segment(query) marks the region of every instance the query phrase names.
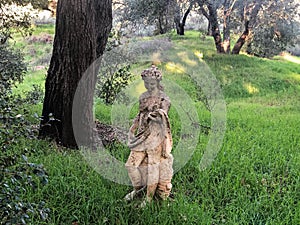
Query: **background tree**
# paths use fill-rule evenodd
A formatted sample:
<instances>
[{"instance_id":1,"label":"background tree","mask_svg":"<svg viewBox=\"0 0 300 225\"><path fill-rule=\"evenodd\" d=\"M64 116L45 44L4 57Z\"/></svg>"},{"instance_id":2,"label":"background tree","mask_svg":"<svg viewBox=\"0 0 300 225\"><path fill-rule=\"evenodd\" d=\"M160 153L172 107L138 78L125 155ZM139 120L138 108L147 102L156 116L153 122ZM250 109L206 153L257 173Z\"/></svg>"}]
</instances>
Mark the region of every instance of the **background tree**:
<instances>
[{"instance_id":1,"label":"background tree","mask_svg":"<svg viewBox=\"0 0 300 225\"><path fill-rule=\"evenodd\" d=\"M232 12L234 9L237 0L224 0L223 2L210 0L196 0L199 6L202 14L208 19L209 23L209 32L214 38L216 48L218 53L230 53L230 25ZM222 22L223 38L220 29L220 22Z\"/></svg>"},{"instance_id":2,"label":"background tree","mask_svg":"<svg viewBox=\"0 0 300 225\"><path fill-rule=\"evenodd\" d=\"M176 30L178 35L184 35L184 29L186 22L187 18L189 14L193 8L195 2L193 1L187 0L189 1L183 0L177 0L176 3L175 7L174 20L176 28Z\"/></svg>"},{"instance_id":3,"label":"background tree","mask_svg":"<svg viewBox=\"0 0 300 225\"><path fill-rule=\"evenodd\" d=\"M262 57L270 57L278 54L286 49L287 45L293 45L297 40L297 36L300 36L299 29L299 21L296 20L300 13L299 2L291 0L280 0L276 1L263 1L260 7L258 12L254 11L254 15L249 22L249 33L247 37L246 44L246 50L249 54L253 54Z\"/></svg>"},{"instance_id":4,"label":"background tree","mask_svg":"<svg viewBox=\"0 0 300 225\"><path fill-rule=\"evenodd\" d=\"M65 0L63 1L58 1L55 37L54 41L53 52L46 80L45 89L45 96L43 105L42 118L40 129L39 137L49 137L55 139L65 146L72 147L78 147L73 134L72 119L72 107L74 95L78 84L84 73L97 57L102 56L112 24L112 4L111 0L93 0L89 1L81 0ZM97 73L96 72L90 76L91 81L91 85L90 89L83 93L81 107L82 113L78 119L82 125L82 132L92 135L91 129L94 125L92 110L93 92Z\"/></svg>"},{"instance_id":5,"label":"background tree","mask_svg":"<svg viewBox=\"0 0 300 225\"><path fill-rule=\"evenodd\" d=\"M245 43L254 26L257 17L260 10L262 6L262 0L258 0L256 1L244 1L240 2L239 9L241 19L244 23L244 31L235 44L233 50L232 48L232 53L234 54L238 54Z\"/></svg>"},{"instance_id":6,"label":"background tree","mask_svg":"<svg viewBox=\"0 0 300 225\"><path fill-rule=\"evenodd\" d=\"M266 0L225 0L221 2L220 1L206 0L197 0L201 13L208 19L211 33L214 38L216 48L218 53L230 53L231 33L241 34L232 51L233 54L238 54L247 40L248 42L248 52L260 49L266 53L260 55L269 55L265 52L272 49L284 50L288 43L294 39L293 33L295 20L295 16L299 10L299 4L291 0L280 0L276 1ZM276 43L274 47L274 42Z\"/></svg>"},{"instance_id":7,"label":"background tree","mask_svg":"<svg viewBox=\"0 0 300 225\"><path fill-rule=\"evenodd\" d=\"M171 30L173 26L174 20L174 12L176 1L177 0L124 0L123 16L123 20L127 20L134 24L155 25L156 29L155 34L163 34Z\"/></svg>"},{"instance_id":8,"label":"background tree","mask_svg":"<svg viewBox=\"0 0 300 225\"><path fill-rule=\"evenodd\" d=\"M31 33L31 26L33 18L37 15L37 11L33 9L32 5L25 4L24 2L20 3L17 1L1 1L0 4L0 44L2 44L6 43L9 38L12 38L12 33L17 32L18 32L24 35L27 35Z\"/></svg>"}]
</instances>

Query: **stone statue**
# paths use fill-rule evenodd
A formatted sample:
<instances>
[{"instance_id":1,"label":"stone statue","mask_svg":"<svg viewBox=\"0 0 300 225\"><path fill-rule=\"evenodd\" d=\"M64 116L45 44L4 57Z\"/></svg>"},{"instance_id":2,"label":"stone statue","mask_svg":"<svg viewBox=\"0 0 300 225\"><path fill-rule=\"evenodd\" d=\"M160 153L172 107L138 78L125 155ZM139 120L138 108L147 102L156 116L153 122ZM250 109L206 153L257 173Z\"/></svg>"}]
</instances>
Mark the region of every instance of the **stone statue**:
<instances>
[{"instance_id":1,"label":"stone statue","mask_svg":"<svg viewBox=\"0 0 300 225\"><path fill-rule=\"evenodd\" d=\"M129 130L128 145L131 151L128 159L125 165L132 183L134 190L125 196L125 199L129 201L133 199L143 188L147 187L146 199L142 204L144 205L148 202L150 202L155 194L164 200L169 197L172 186L171 181L173 173L173 157L171 153L172 145L172 140L168 115L168 113L170 106L170 101L168 97L164 92L160 82L162 79L162 74L154 65L149 69L144 70L141 75L144 82L145 88L148 90L142 94L139 99L139 113L135 118L132 125Z\"/></svg>"}]
</instances>

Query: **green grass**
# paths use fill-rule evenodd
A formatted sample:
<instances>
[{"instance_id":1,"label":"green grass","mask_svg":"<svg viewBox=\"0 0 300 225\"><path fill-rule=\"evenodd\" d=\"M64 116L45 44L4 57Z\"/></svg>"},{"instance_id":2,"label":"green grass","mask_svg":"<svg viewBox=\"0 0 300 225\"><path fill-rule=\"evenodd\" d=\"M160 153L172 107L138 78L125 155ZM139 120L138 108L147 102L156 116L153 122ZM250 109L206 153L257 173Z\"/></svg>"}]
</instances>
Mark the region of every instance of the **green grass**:
<instances>
[{"instance_id":1,"label":"green grass","mask_svg":"<svg viewBox=\"0 0 300 225\"><path fill-rule=\"evenodd\" d=\"M33 202L45 201L47 206L51 211L47 221L34 221L30 224L71 224L75 222L79 224L268 224L300 224L300 119L300 68L298 64L287 61L283 58L272 60L240 55L236 56L216 55L212 39L208 37L200 41L198 32L188 32L184 37L172 37L175 43L192 52L197 51L203 53L203 59L220 82L227 105L227 128L222 147L211 167L203 171L199 171L199 164L209 138L207 134L201 132L195 153L184 167L172 178L174 199L164 202L155 201L142 210L137 208L139 201L125 203L122 199L132 188L115 183L104 178L91 168L79 152L47 144L42 141L33 141L28 147L37 149L28 157L31 161L41 163L45 166L49 176L49 184L34 190L28 189L24 198ZM165 78L177 83L190 95L198 112L201 124L210 126L210 113L197 98L198 90L186 74L171 72L166 69L166 64L161 64ZM107 123L111 122L110 113L111 108L98 101L95 110L97 119ZM178 114L173 107L170 112L170 117L175 145L178 141L181 123L177 121ZM30 71L20 89L25 89L33 83L41 83L44 79L44 74ZM112 153L120 159L126 159L129 153L128 148L116 145ZM133 111L131 117L135 116Z\"/></svg>"},{"instance_id":2,"label":"green grass","mask_svg":"<svg viewBox=\"0 0 300 225\"><path fill-rule=\"evenodd\" d=\"M14 47L22 51L24 55L24 59L27 64L28 70L27 75L22 83L18 84L18 88L15 88L14 91L15 93L23 95L23 93L32 90L32 85L39 85L44 89L44 84L47 71L49 64L52 51L52 43L43 41L47 37L54 37L54 25L39 25L39 26L34 27L33 34L27 37L23 37L19 34L15 34L13 38L10 42Z\"/></svg>"}]
</instances>

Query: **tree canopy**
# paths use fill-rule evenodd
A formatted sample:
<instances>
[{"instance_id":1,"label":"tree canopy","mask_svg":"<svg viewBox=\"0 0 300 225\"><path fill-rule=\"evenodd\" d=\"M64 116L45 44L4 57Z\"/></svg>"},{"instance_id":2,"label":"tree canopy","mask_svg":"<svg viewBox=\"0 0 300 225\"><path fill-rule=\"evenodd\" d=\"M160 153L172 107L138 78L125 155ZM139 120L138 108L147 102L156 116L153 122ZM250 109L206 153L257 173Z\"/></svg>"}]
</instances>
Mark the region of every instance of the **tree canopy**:
<instances>
[{"instance_id":1,"label":"tree canopy","mask_svg":"<svg viewBox=\"0 0 300 225\"><path fill-rule=\"evenodd\" d=\"M295 18L299 11L299 5L296 1L286 0L270 1L272 0L247 0L226 0L222 1L204 0L196 0L199 6L202 14L208 19L211 31L215 41L217 52L222 53L230 53L231 45L231 33L240 34L240 36L232 51L232 53L237 55L247 40L247 49L249 53L253 53L262 56L268 56L276 54L284 49L289 42L293 41L295 34L294 30Z\"/></svg>"}]
</instances>

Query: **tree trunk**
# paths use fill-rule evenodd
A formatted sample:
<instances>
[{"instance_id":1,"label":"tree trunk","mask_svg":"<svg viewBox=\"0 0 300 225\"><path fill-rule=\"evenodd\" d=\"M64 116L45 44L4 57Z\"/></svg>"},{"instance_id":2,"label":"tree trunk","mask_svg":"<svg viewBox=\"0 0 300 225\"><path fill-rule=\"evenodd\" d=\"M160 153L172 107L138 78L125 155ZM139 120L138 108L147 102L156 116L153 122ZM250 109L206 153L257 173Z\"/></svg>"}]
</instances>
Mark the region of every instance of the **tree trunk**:
<instances>
[{"instance_id":1,"label":"tree trunk","mask_svg":"<svg viewBox=\"0 0 300 225\"><path fill-rule=\"evenodd\" d=\"M212 35L214 38L215 44L217 51L217 53L225 53L224 50L222 42L222 38L220 32L218 24L217 15L217 11L213 3L207 3L207 5L209 12L209 21L211 25L212 31Z\"/></svg>"},{"instance_id":2,"label":"tree trunk","mask_svg":"<svg viewBox=\"0 0 300 225\"><path fill-rule=\"evenodd\" d=\"M210 21L208 19L207 33L207 35L212 36L212 29Z\"/></svg>"},{"instance_id":3,"label":"tree trunk","mask_svg":"<svg viewBox=\"0 0 300 225\"><path fill-rule=\"evenodd\" d=\"M245 42L247 37L248 37L249 33L249 27L248 29L249 21L246 21L245 25L245 29L243 33L239 38L235 44L233 49L232 50L232 54L239 54L239 53Z\"/></svg>"},{"instance_id":4,"label":"tree trunk","mask_svg":"<svg viewBox=\"0 0 300 225\"><path fill-rule=\"evenodd\" d=\"M204 2L200 0L197 1L197 2L200 8L200 10L203 16L208 20L207 35L212 36L213 36L212 27L211 25L209 13L204 9Z\"/></svg>"},{"instance_id":5,"label":"tree trunk","mask_svg":"<svg viewBox=\"0 0 300 225\"><path fill-rule=\"evenodd\" d=\"M46 80L45 89L45 94L39 136L43 138L48 137L57 141L64 146L76 148L78 145L74 136L72 121L72 116L73 100L78 84L84 73L96 59L100 55L103 53L111 27L112 17L111 0L100 0L102 1L92 0L88 1L84 0L65 0L58 1L55 36L53 48L53 52ZM77 102L80 106L82 114L76 114L82 126L82 131L90 133L94 123L92 109L93 92L95 84L96 71L92 71L94 72L89 78L90 89L82 93L82 102Z\"/></svg>"},{"instance_id":6,"label":"tree trunk","mask_svg":"<svg viewBox=\"0 0 300 225\"><path fill-rule=\"evenodd\" d=\"M176 23L176 31L178 35L184 35L184 25L181 23Z\"/></svg>"},{"instance_id":7,"label":"tree trunk","mask_svg":"<svg viewBox=\"0 0 300 225\"><path fill-rule=\"evenodd\" d=\"M222 46L224 53L229 54L230 52L230 30L229 26L230 22L230 18L231 17L227 16L224 18L223 35L223 41Z\"/></svg>"},{"instance_id":8,"label":"tree trunk","mask_svg":"<svg viewBox=\"0 0 300 225\"><path fill-rule=\"evenodd\" d=\"M184 35L184 27L181 22L181 14L179 5L177 5L175 6L174 21L176 28L177 35Z\"/></svg>"},{"instance_id":9,"label":"tree trunk","mask_svg":"<svg viewBox=\"0 0 300 225\"><path fill-rule=\"evenodd\" d=\"M185 32L184 28L186 23L187 18L189 14L192 9L193 5L193 4L192 2L189 6L189 8L187 10L184 14L184 15L181 22L180 19L180 9L179 11L179 15L176 16L175 21L177 33L179 35L184 35L184 30Z\"/></svg>"},{"instance_id":10,"label":"tree trunk","mask_svg":"<svg viewBox=\"0 0 300 225\"><path fill-rule=\"evenodd\" d=\"M231 12L230 5L231 2L225 0L223 4L224 4L224 8L223 23L223 45L224 53L229 54L230 52L230 20L230 16Z\"/></svg>"}]
</instances>

